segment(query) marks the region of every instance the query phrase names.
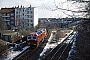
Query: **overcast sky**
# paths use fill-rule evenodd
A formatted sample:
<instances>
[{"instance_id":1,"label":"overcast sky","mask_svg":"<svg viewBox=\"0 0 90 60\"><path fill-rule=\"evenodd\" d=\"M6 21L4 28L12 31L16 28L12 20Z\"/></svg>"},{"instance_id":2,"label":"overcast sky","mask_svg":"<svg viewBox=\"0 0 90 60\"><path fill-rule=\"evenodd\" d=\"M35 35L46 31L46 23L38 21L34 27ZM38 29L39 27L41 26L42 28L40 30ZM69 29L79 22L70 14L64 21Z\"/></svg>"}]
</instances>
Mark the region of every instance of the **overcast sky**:
<instances>
[{"instance_id":1,"label":"overcast sky","mask_svg":"<svg viewBox=\"0 0 90 60\"><path fill-rule=\"evenodd\" d=\"M70 3L64 3L63 5L62 4L63 2L66 2L67 0L0 0L0 8L3 8L3 7L13 7L13 6L17 6L20 5L20 6L22 5L26 7L29 7L31 3L32 7L37 7L38 8L38 11L39 13L38 13L39 17L66 17L66 15L65 15L61 12L61 10L56 10L56 11L50 11L50 8L52 8L52 9L55 8L55 4L54 4L54 1L55 1L56 4L59 5L60 7L66 8L67 7L67 5L70 5ZM73 9L71 8L71 9ZM70 7L70 6L69 6ZM70 12L69 13L70 13Z\"/></svg>"}]
</instances>

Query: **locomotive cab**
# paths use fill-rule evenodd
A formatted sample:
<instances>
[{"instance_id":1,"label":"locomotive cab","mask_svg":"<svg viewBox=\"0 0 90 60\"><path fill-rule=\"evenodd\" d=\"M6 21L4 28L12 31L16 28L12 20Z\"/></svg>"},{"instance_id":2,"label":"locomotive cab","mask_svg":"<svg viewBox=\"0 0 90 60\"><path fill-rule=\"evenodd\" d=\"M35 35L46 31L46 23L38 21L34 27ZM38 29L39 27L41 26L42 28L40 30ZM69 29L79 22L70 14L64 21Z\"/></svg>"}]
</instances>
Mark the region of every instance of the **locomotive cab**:
<instances>
[{"instance_id":1,"label":"locomotive cab","mask_svg":"<svg viewBox=\"0 0 90 60\"><path fill-rule=\"evenodd\" d=\"M27 39L28 43L27 41L28 45L36 45L37 43L36 44L37 36L34 34L36 33L32 34L31 34L27 36Z\"/></svg>"},{"instance_id":2,"label":"locomotive cab","mask_svg":"<svg viewBox=\"0 0 90 60\"><path fill-rule=\"evenodd\" d=\"M39 45L40 42L45 38L47 34L46 29L40 29L35 32L30 33L27 37L27 44L30 45Z\"/></svg>"}]
</instances>

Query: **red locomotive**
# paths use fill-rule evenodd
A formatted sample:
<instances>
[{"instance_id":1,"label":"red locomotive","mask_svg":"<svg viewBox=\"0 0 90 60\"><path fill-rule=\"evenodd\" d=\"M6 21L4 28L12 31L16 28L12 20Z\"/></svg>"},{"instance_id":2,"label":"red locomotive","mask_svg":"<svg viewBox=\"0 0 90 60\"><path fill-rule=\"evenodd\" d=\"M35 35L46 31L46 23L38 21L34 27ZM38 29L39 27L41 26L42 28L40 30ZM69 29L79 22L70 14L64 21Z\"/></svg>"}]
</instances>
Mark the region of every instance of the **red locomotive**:
<instances>
[{"instance_id":1,"label":"red locomotive","mask_svg":"<svg viewBox=\"0 0 90 60\"><path fill-rule=\"evenodd\" d=\"M40 29L36 31L31 33L27 36L27 44L30 45L34 45L38 46L41 41L43 41L43 39L47 36L47 32L46 29Z\"/></svg>"}]
</instances>

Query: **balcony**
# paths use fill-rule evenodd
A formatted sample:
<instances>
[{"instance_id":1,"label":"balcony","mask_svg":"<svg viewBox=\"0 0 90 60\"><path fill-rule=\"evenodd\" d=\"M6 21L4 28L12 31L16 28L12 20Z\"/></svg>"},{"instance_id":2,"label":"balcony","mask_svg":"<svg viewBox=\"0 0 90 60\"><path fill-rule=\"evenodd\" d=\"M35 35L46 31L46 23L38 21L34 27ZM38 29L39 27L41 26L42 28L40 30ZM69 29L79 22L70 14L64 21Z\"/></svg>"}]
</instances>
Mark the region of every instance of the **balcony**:
<instances>
[{"instance_id":1,"label":"balcony","mask_svg":"<svg viewBox=\"0 0 90 60\"><path fill-rule=\"evenodd\" d=\"M8 15L4 15L6 16L1 16L4 17L11 17Z\"/></svg>"},{"instance_id":2,"label":"balcony","mask_svg":"<svg viewBox=\"0 0 90 60\"><path fill-rule=\"evenodd\" d=\"M4 19L4 21L11 21L8 19Z\"/></svg>"}]
</instances>

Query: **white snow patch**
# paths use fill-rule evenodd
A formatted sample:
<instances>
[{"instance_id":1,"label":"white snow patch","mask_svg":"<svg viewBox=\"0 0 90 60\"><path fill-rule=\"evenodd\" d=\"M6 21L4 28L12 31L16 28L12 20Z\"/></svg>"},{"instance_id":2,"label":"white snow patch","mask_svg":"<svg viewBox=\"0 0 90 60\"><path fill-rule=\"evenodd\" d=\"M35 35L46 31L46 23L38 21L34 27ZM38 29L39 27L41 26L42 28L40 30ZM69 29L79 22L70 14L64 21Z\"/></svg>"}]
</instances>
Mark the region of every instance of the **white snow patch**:
<instances>
[{"instance_id":1,"label":"white snow patch","mask_svg":"<svg viewBox=\"0 0 90 60\"><path fill-rule=\"evenodd\" d=\"M76 39L78 35L78 32L76 31L74 32L73 41L74 41L71 47L71 50L69 51L67 60L72 60L72 55L73 57L76 52L77 52L76 47Z\"/></svg>"},{"instance_id":2,"label":"white snow patch","mask_svg":"<svg viewBox=\"0 0 90 60\"><path fill-rule=\"evenodd\" d=\"M4 60L11 60L18 55L24 51L31 46L27 46L25 47L24 47L22 51L15 51L11 50L7 56L5 56Z\"/></svg>"},{"instance_id":3,"label":"white snow patch","mask_svg":"<svg viewBox=\"0 0 90 60\"><path fill-rule=\"evenodd\" d=\"M43 56L44 54L47 50L48 48L49 50L49 44L52 39L53 35L53 33L51 33L51 35L49 39L48 38L48 42L42 52L41 54L40 52L40 56Z\"/></svg>"}]
</instances>

